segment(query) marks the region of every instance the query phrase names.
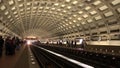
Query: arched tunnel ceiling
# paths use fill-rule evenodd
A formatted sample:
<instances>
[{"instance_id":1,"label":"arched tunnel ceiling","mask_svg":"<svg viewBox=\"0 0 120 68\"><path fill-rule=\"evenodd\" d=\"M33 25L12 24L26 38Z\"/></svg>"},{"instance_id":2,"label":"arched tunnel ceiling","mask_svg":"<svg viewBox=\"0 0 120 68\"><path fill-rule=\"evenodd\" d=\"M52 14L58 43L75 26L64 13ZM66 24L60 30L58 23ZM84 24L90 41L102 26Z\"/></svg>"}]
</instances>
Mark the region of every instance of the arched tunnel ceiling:
<instances>
[{"instance_id":1,"label":"arched tunnel ceiling","mask_svg":"<svg viewBox=\"0 0 120 68\"><path fill-rule=\"evenodd\" d=\"M116 20L117 22L120 18L119 19L120 9L120 0L0 0L0 18L1 24L16 34L20 36L34 35L43 37L47 37L52 36L50 37L57 36L65 35L69 34L79 32L85 33L85 30L88 30L89 32L93 29L91 28L95 29L99 28L99 25L100 23L105 25L105 27L107 27L106 22L107 22L112 19Z\"/></svg>"}]
</instances>

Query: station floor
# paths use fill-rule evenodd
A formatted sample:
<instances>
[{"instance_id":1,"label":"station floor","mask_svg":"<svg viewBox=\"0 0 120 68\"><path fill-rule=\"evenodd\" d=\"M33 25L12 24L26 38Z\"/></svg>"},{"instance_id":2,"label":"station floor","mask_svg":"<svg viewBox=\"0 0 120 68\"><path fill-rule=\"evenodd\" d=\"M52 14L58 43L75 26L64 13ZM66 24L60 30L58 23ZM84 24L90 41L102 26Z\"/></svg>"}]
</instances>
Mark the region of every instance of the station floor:
<instances>
[{"instance_id":1,"label":"station floor","mask_svg":"<svg viewBox=\"0 0 120 68\"><path fill-rule=\"evenodd\" d=\"M39 68L39 67L36 60L35 59L31 51L30 51L28 46L26 45L22 45L24 46L21 46L20 50L16 50L16 54L14 55L10 55L6 56L5 53L5 51L3 51L3 54L1 58L0 59L0 68ZM33 61L34 61L34 62L33 63Z\"/></svg>"}]
</instances>

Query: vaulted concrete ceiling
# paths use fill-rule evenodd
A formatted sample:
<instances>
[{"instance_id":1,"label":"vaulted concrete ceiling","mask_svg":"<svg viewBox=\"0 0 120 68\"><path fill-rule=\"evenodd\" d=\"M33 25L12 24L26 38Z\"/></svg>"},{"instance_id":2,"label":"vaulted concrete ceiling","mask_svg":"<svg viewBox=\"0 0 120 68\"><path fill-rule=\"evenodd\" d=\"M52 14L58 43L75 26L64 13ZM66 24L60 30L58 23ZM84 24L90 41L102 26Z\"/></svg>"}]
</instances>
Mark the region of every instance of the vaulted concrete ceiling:
<instances>
[{"instance_id":1,"label":"vaulted concrete ceiling","mask_svg":"<svg viewBox=\"0 0 120 68\"><path fill-rule=\"evenodd\" d=\"M107 24L105 23L112 19L119 21L120 7L120 0L0 0L0 19L1 25L5 26L6 29L9 29L11 32L23 37L32 35L34 36L47 37L51 37L65 35L73 33L80 32L84 33L86 29L87 30L91 31L93 27L95 29L99 28L99 24ZM4 31L4 33L8 33L8 31ZM1 28L2 31L4 28ZM107 27L107 25L104 26Z\"/></svg>"}]
</instances>

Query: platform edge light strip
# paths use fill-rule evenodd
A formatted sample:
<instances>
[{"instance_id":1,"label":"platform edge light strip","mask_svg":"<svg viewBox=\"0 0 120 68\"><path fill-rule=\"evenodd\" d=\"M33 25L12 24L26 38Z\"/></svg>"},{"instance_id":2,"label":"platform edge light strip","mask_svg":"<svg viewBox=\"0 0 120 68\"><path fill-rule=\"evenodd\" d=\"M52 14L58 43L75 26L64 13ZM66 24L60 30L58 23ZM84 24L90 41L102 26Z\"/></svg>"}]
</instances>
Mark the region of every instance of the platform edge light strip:
<instances>
[{"instance_id":1,"label":"platform edge light strip","mask_svg":"<svg viewBox=\"0 0 120 68\"><path fill-rule=\"evenodd\" d=\"M41 47L34 45L35 46L38 48L39 48L48 52L62 58L71 62L78 65L79 66L80 66L84 68L94 68L94 67L80 62L76 60L72 59L60 54L54 52Z\"/></svg>"}]
</instances>

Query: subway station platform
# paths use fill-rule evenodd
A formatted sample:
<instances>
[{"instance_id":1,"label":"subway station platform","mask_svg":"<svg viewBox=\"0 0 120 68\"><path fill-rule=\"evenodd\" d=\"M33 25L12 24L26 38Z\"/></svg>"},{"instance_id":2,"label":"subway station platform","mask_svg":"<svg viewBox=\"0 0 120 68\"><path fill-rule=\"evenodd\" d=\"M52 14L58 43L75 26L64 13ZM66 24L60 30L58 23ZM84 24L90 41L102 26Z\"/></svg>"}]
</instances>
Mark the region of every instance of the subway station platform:
<instances>
[{"instance_id":1,"label":"subway station platform","mask_svg":"<svg viewBox=\"0 0 120 68\"><path fill-rule=\"evenodd\" d=\"M8 55L6 56L4 52L6 51L3 51L3 55L0 59L0 68L39 68L37 64L36 66L36 61L35 60L33 55L32 57L32 53L31 53L29 49L28 51L28 46L25 45L21 46L20 50L16 50L16 51L15 55ZM33 61L34 61L34 62L33 63Z\"/></svg>"},{"instance_id":2,"label":"subway station platform","mask_svg":"<svg viewBox=\"0 0 120 68\"><path fill-rule=\"evenodd\" d=\"M3 55L0 59L0 68L71 68L69 67L76 68L116 68L120 67L120 56L116 54L116 55L112 52L111 54L105 53L107 52L103 53L97 52L84 50L80 50L77 48L63 47L59 46L55 46L39 44L40 45L25 45L21 46L20 50L16 50L16 54L14 55L12 55L8 56L4 55L4 51L3 54ZM101 48L104 52L104 47L102 48L101 46Z\"/></svg>"}]
</instances>

